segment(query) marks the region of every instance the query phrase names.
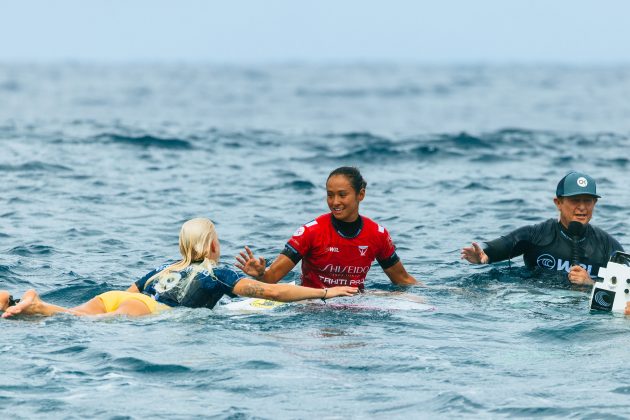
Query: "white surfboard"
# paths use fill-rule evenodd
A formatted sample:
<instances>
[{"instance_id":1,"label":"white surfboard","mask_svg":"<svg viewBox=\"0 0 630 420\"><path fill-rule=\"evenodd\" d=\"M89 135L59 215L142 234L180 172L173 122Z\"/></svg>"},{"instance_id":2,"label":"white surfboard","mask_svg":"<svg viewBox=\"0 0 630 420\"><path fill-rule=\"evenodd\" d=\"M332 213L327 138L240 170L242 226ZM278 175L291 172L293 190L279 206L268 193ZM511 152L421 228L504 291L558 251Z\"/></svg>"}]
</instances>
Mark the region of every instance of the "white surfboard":
<instances>
[{"instance_id":1,"label":"white surfboard","mask_svg":"<svg viewBox=\"0 0 630 420\"><path fill-rule=\"evenodd\" d=\"M384 294L377 295L348 297L328 300L324 302L319 300L308 300L299 302L300 304L315 305L337 310L372 311L435 311L436 307L432 305L425 303L422 299L412 295L405 296ZM249 313L256 313L270 311L287 304L287 302L280 302L258 298L248 298L240 300L234 301L220 307L224 310Z\"/></svg>"},{"instance_id":2,"label":"white surfboard","mask_svg":"<svg viewBox=\"0 0 630 420\"><path fill-rule=\"evenodd\" d=\"M288 302L280 302L266 299L258 298L247 298L240 300L235 300L225 305L220 308L231 311L244 312L263 312L276 309L280 306L284 305ZM295 285L295 282L287 283L288 284Z\"/></svg>"}]
</instances>

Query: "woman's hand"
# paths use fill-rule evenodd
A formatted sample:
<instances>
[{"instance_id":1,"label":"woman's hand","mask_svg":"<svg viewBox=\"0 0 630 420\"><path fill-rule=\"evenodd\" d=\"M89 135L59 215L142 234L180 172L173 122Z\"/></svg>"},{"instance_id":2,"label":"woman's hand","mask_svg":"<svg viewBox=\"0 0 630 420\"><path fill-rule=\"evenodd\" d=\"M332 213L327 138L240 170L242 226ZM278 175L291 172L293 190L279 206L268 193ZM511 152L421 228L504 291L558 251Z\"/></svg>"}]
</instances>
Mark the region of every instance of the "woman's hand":
<instances>
[{"instance_id":1,"label":"woman's hand","mask_svg":"<svg viewBox=\"0 0 630 420\"><path fill-rule=\"evenodd\" d=\"M351 296L356 295L359 291L358 287L338 286L335 287L327 288L323 299L327 299L337 297L347 296Z\"/></svg>"},{"instance_id":2,"label":"woman's hand","mask_svg":"<svg viewBox=\"0 0 630 420\"><path fill-rule=\"evenodd\" d=\"M471 263L476 264L486 264L489 262L489 258L480 246L475 242L473 242L471 247L464 247L461 251L461 259L464 259Z\"/></svg>"},{"instance_id":3,"label":"woman's hand","mask_svg":"<svg viewBox=\"0 0 630 420\"><path fill-rule=\"evenodd\" d=\"M235 257L238 262L234 265L240 269L246 274L256 279L260 279L264 276L266 267L266 260L262 257L256 258L252 252L249 247L245 246L245 251L240 252L240 254Z\"/></svg>"}]
</instances>

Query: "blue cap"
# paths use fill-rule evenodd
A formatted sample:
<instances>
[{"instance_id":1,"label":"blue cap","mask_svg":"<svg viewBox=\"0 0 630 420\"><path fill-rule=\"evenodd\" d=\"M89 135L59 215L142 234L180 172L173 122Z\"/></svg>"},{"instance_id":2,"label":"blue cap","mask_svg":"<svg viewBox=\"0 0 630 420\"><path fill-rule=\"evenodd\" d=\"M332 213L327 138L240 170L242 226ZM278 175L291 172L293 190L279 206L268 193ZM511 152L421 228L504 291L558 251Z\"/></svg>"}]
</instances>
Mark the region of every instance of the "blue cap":
<instances>
[{"instance_id":1,"label":"blue cap","mask_svg":"<svg viewBox=\"0 0 630 420\"><path fill-rule=\"evenodd\" d=\"M596 193L596 183L594 179L585 173L575 171L571 171L561 179L557 186L556 193L556 197L564 197L580 195L590 195L599 198L601 197Z\"/></svg>"}]
</instances>

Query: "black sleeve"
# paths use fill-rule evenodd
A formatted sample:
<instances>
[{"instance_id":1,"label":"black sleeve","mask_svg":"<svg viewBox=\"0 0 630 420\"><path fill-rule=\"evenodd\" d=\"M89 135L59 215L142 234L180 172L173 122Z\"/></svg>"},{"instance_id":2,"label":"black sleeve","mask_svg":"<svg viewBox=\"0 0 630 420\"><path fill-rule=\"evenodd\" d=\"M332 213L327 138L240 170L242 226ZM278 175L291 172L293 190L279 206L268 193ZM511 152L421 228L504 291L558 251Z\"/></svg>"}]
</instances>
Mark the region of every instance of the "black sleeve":
<instances>
[{"instance_id":1,"label":"black sleeve","mask_svg":"<svg viewBox=\"0 0 630 420\"><path fill-rule=\"evenodd\" d=\"M533 230L534 230L533 226L524 226L506 235L488 242L486 244L484 251L489 256L489 263L501 261L521 255L524 253L532 242Z\"/></svg>"},{"instance_id":2,"label":"black sleeve","mask_svg":"<svg viewBox=\"0 0 630 420\"><path fill-rule=\"evenodd\" d=\"M302 257L303 258L301 254L294 248L289 244L287 243L284 248L279 254L284 255L291 259L294 264L296 264L301 261Z\"/></svg>"},{"instance_id":3,"label":"black sleeve","mask_svg":"<svg viewBox=\"0 0 630 420\"><path fill-rule=\"evenodd\" d=\"M624 250L620 243L611 236L610 238L611 244L611 249L610 256L611 256L617 251L618 251L624 252Z\"/></svg>"},{"instance_id":4,"label":"black sleeve","mask_svg":"<svg viewBox=\"0 0 630 420\"><path fill-rule=\"evenodd\" d=\"M394 251L391 256L383 260L377 260L377 261L383 270L385 270L391 267L400 261L400 259L395 251Z\"/></svg>"}]
</instances>

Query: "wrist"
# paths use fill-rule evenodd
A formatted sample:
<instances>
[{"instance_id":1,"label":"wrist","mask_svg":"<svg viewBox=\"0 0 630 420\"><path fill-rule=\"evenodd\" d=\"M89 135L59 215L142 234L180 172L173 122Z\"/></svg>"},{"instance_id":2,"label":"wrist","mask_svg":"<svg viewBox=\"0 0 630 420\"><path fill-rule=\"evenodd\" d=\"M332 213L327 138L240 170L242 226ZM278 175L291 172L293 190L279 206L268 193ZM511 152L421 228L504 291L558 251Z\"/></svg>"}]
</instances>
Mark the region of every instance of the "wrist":
<instances>
[{"instance_id":1,"label":"wrist","mask_svg":"<svg viewBox=\"0 0 630 420\"><path fill-rule=\"evenodd\" d=\"M322 301L325 301L327 297L328 288L324 288L324 293L322 297L321 298Z\"/></svg>"}]
</instances>

